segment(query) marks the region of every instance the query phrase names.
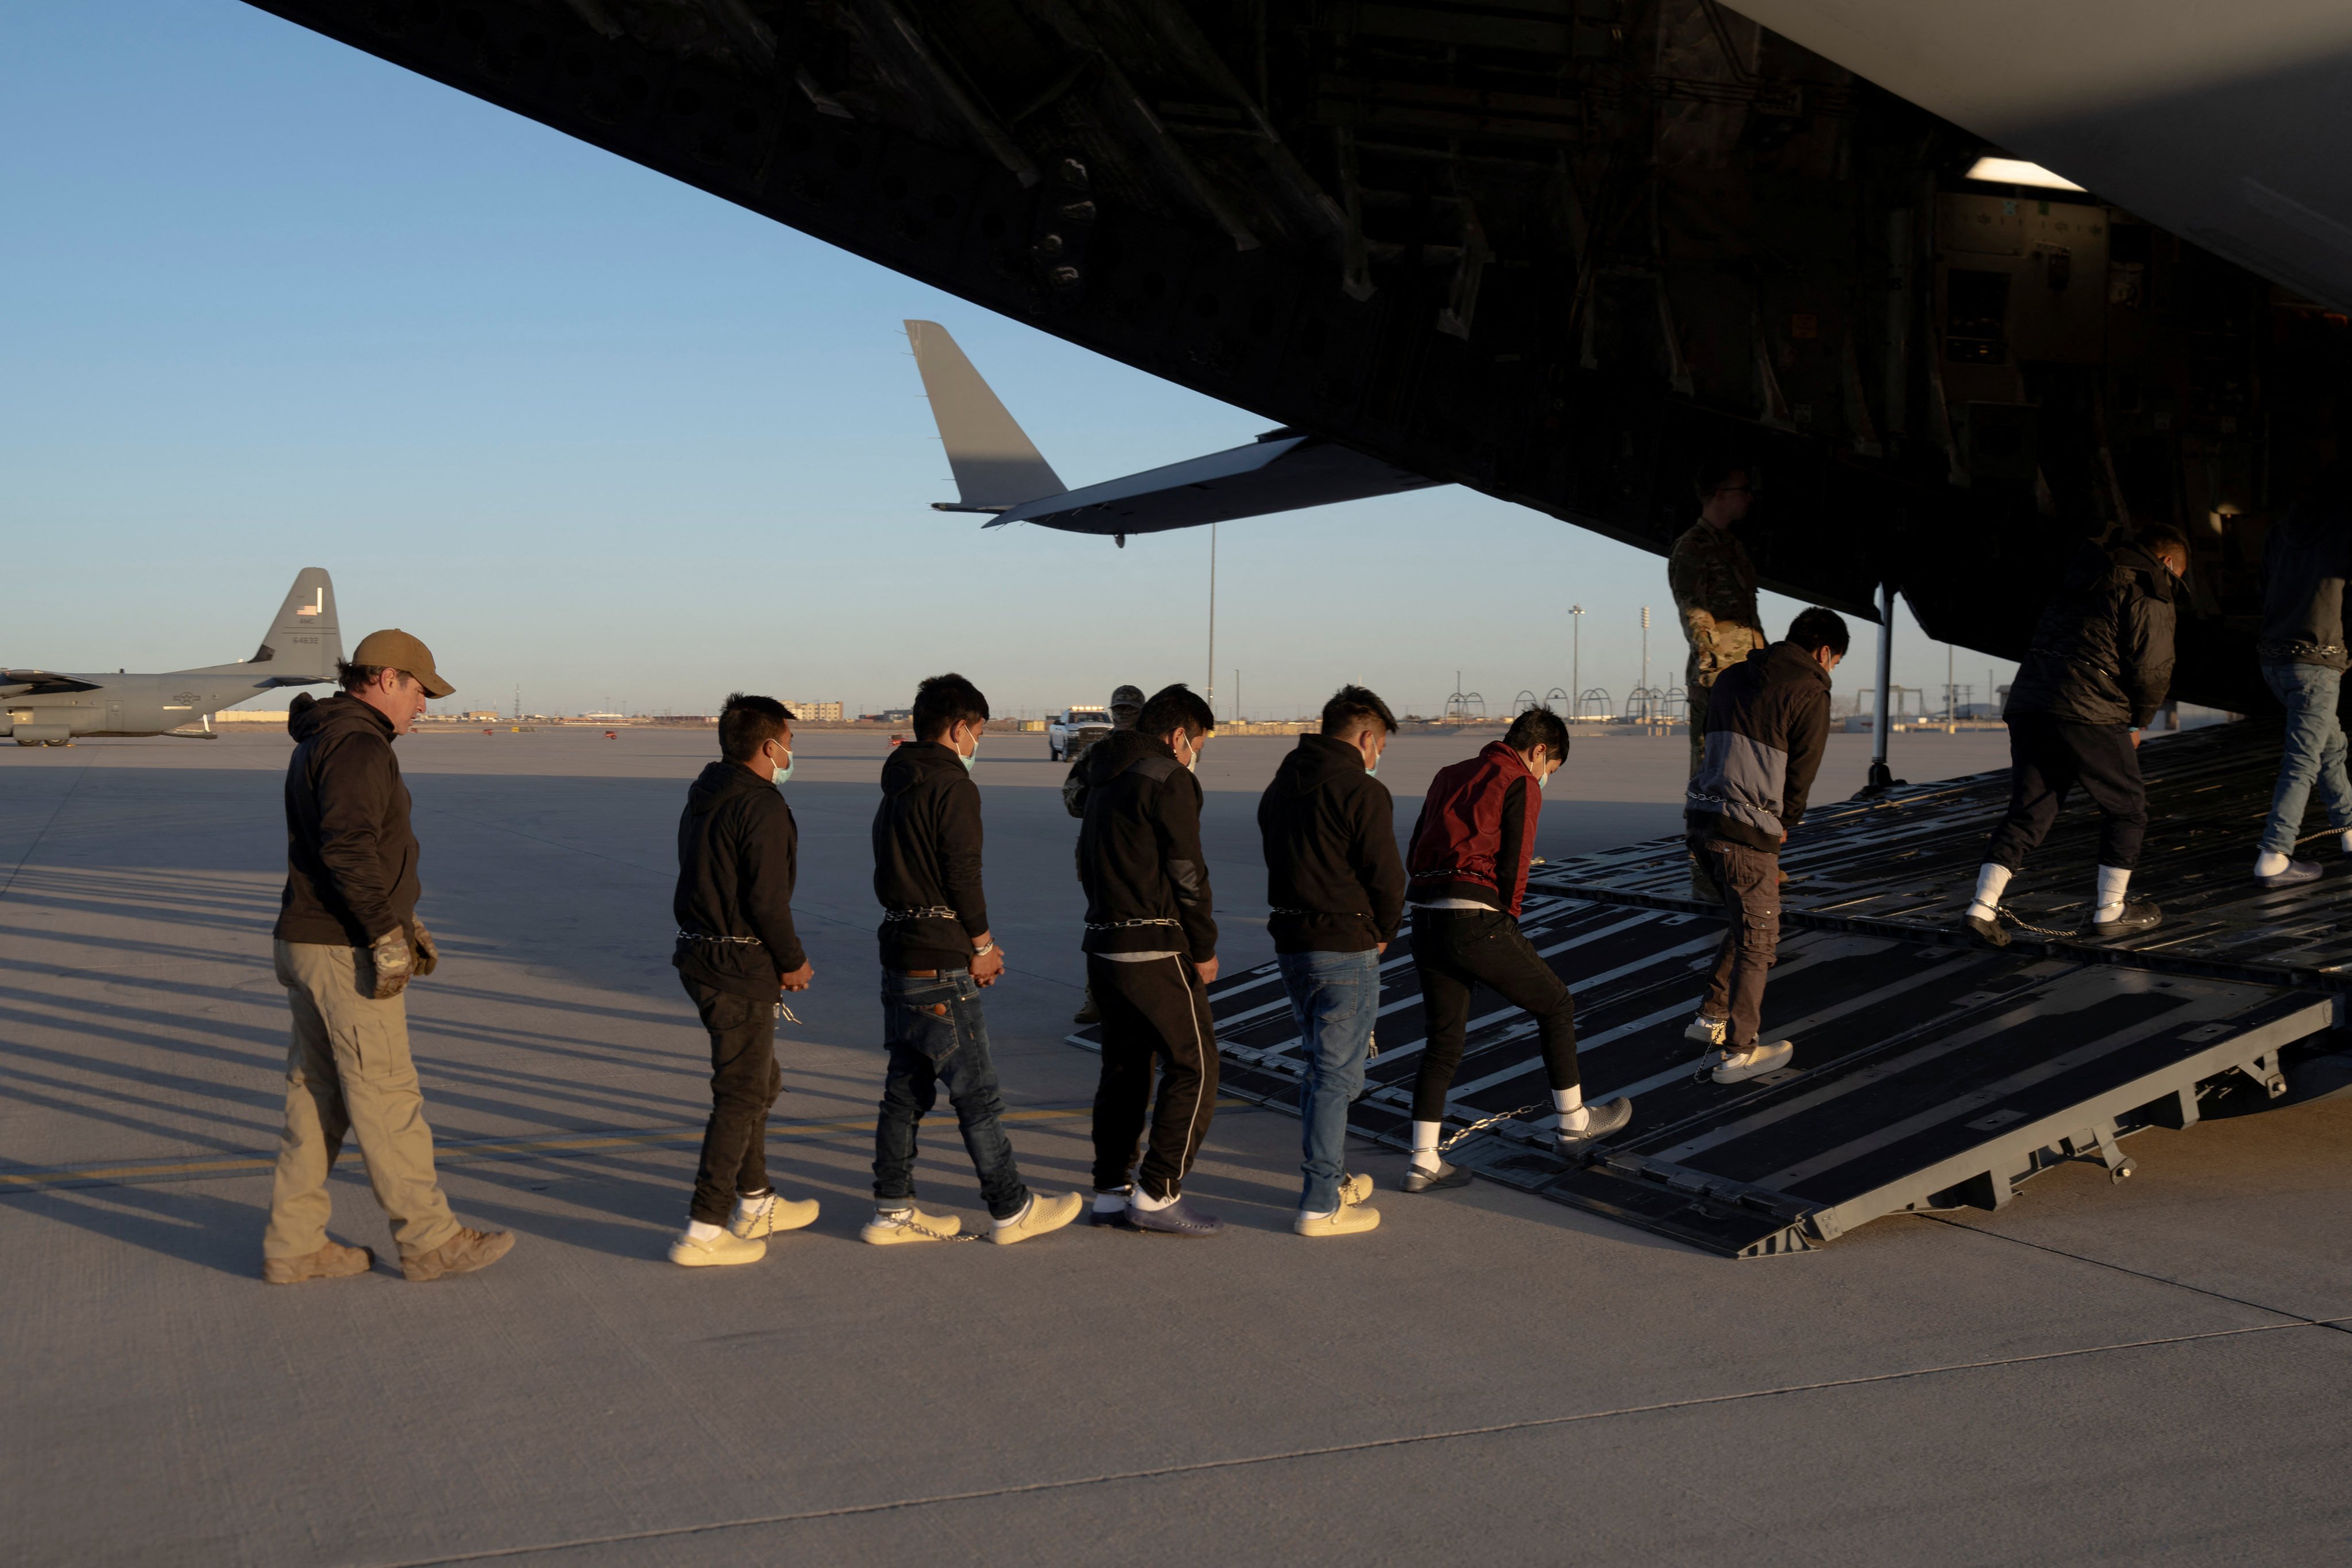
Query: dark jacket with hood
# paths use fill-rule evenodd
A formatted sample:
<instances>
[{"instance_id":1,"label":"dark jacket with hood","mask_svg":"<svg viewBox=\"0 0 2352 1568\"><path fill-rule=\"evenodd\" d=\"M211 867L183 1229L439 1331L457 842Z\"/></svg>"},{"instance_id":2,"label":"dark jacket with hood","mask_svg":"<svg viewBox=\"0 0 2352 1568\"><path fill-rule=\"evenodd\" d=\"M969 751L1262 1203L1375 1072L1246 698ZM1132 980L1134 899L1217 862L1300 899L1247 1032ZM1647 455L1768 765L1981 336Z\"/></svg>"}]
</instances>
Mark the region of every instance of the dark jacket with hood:
<instances>
[{"instance_id":1,"label":"dark jacket with hood","mask_svg":"<svg viewBox=\"0 0 2352 1568\"><path fill-rule=\"evenodd\" d=\"M883 765L880 782L883 797L872 826L875 895L887 911L878 931L881 963L898 970L969 969L975 938L990 930L982 883L982 836L980 792L955 750L939 742L919 742L894 748Z\"/></svg>"},{"instance_id":2,"label":"dark jacket with hood","mask_svg":"<svg viewBox=\"0 0 2352 1568\"><path fill-rule=\"evenodd\" d=\"M2346 580L2352 573L2352 514L2331 492L2327 500L2307 495L2272 528L2265 542L2263 563L2263 622L2257 644L2258 657L2267 663L2306 663L2341 671L2350 662L2342 612Z\"/></svg>"},{"instance_id":3,"label":"dark jacket with hood","mask_svg":"<svg viewBox=\"0 0 2352 1568\"><path fill-rule=\"evenodd\" d=\"M390 720L355 697L341 693L320 702L303 692L292 703L288 727L296 742L284 785L289 869L273 935L289 942L363 947L394 928L412 929L420 889L417 873L419 845L410 826L411 799L392 751L395 731Z\"/></svg>"},{"instance_id":4,"label":"dark jacket with hood","mask_svg":"<svg viewBox=\"0 0 2352 1568\"><path fill-rule=\"evenodd\" d=\"M1114 732L1095 742L1083 756L1087 785L1078 850L1080 879L1088 900L1082 950L1090 953L1178 951L1202 964L1215 955L1216 932L1210 884L1200 837L1201 785L1164 740L1130 731Z\"/></svg>"},{"instance_id":5,"label":"dark jacket with hood","mask_svg":"<svg viewBox=\"0 0 2352 1568\"><path fill-rule=\"evenodd\" d=\"M782 793L742 763L723 760L709 763L691 785L678 827L679 872L672 906L679 934L672 962L685 978L726 992L772 1001L779 994L781 977L806 963L792 920L791 902L796 879L797 826Z\"/></svg>"},{"instance_id":6,"label":"dark jacket with hood","mask_svg":"<svg viewBox=\"0 0 2352 1568\"><path fill-rule=\"evenodd\" d=\"M1692 837L1716 838L1777 855L1784 834L1801 823L1827 742L1831 685L1829 673L1810 652L1784 640L1750 652L1743 661L1721 673L1711 690L1705 717L1705 762L1687 785L1685 822Z\"/></svg>"},{"instance_id":7,"label":"dark jacket with hood","mask_svg":"<svg viewBox=\"0 0 2352 1568\"><path fill-rule=\"evenodd\" d=\"M2069 564L2058 592L2042 616L2003 712L2006 719L2032 714L2086 725L2144 728L2165 700L2174 662L2174 580L2161 561L2135 543L2105 548L2087 541Z\"/></svg>"},{"instance_id":8,"label":"dark jacket with hood","mask_svg":"<svg viewBox=\"0 0 2352 1568\"><path fill-rule=\"evenodd\" d=\"M1516 919L1521 911L1531 854L1542 805L1539 784L1519 754L1499 739L1485 747L1476 758L1442 769L1431 783L1412 836L1407 858L1411 897L1416 903L1457 899L1500 910Z\"/></svg>"},{"instance_id":9,"label":"dark jacket with hood","mask_svg":"<svg viewBox=\"0 0 2352 1568\"><path fill-rule=\"evenodd\" d=\"M1365 772L1361 754L1354 744L1317 734L1301 734L1260 799L1257 814L1268 877L1269 930L1277 952L1369 951L1395 938L1402 920L1406 879L1395 843L1391 791Z\"/></svg>"}]
</instances>

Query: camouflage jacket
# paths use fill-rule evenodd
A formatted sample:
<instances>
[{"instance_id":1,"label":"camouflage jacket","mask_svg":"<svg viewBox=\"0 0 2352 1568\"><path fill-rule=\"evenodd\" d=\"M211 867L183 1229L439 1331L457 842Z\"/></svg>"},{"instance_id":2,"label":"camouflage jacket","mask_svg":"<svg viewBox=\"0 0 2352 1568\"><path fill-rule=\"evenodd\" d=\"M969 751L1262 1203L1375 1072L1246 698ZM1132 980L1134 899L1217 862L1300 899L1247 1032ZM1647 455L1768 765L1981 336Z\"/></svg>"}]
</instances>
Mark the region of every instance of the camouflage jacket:
<instances>
[{"instance_id":1,"label":"camouflage jacket","mask_svg":"<svg viewBox=\"0 0 2352 1568\"><path fill-rule=\"evenodd\" d=\"M1729 531L1698 521L1675 541L1668 559L1669 584L1690 653L1685 678L1690 684L1711 685L1717 673L1742 661L1750 651L1767 645L1758 607L1755 569L1744 547Z\"/></svg>"}]
</instances>

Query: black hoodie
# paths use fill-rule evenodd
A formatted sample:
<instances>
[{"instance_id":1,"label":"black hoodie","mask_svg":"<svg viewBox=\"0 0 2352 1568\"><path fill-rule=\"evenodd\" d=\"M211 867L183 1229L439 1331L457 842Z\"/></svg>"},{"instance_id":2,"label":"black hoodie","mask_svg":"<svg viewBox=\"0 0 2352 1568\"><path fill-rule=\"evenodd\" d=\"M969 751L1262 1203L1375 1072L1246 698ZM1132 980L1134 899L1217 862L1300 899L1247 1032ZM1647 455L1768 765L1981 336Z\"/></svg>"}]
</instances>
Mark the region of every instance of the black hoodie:
<instances>
[{"instance_id":1,"label":"black hoodie","mask_svg":"<svg viewBox=\"0 0 2352 1568\"><path fill-rule=\"evenodd\" d=\"M1831 676L1810 651L1784 640L1748 653L1744 660L1719 674L1709 694L1704 721L1705 760L1686 788L1686 832L1695 838L1713 837L1776 855L1786 834L1801 823L1827 745Z\"/></svg>"},{"instance_id":2,"label":"black hoodie","mask_svg":"<svg viewBox=\"0 0 2352 1568\"><path fill-rule=\"evenodd\" d=\"M2346 579L2352 574L2352 518L2331 489L2305 497L2271 530L2265 543L2263 566L2263 619L2256 652L2264 662L2304 663L2341 670L2350 662L2343 614Z\"/></svg>"},{"instance_id":3,"label":"black hoodie","mask_svg":"<svg viewBox=\"0 0 2352 1568\"><path fill-rule=\"evenodd\" d=\"M678 827L679 872L672 909L681 933L743 940L719 942L678 937L672 961L684 976L721 991L772 1001L778 996L782 974L799 969L806 961L793 924L791 904L796 876L797 833L794 819L780 791L741 763L722 760L709 763L693 783Z\"/></svg>"},{"instance_id":4,"label":"black hoodie","mask_svg":"<svg viewBox=\"0 0 2352 1568\"><path fill-rule=\"evenodd\" d=\"M289 942L363 947L391 930L412 926L420 892L417 872L419 847L410 826L411 799L393 754L394 725L375 709L345 693L319 702L304 692L293 703L287 727L296 741L284 787L289 871L273 935Z\"/></svg>"},{"instance_id":5,"label":"black hoodie","mask_svg":"<svg viewBox=\"0 0 2352 1568\"><path fill-rule=\"evenodd\" d=\"M2166 699L2175 658L2173 578L2165 564L2135 543L2105 548L2086 541L2066 568L2059 591L2043 611L2004 709L2004 717L2038 713L2059 721L2087 725L2145 728Z\"/></svg>"},{"instance_id":6,"label":"black hoodie","mask_svg":"<svg viewBox=\"0 0 2352 1568\"><path fill-rule=\"evenodd\" d=\"M880 782L883 798L873 823L874 890L887 912L950 910L953 914L884 920L877 932L884 966L899 970L968 969L972 956L972 940L990 930L982 881L982 834L980 792L956 752L939 742L919 742L896 747L883 765Z\"/></svg>"},{"instance_id":7,"label":"black hoodie","mask_svg":"<svg viewBox=\"0 0 2352 1568\"><path fill-rule=\"evenodd\" d=\"M1083 754L1087 787L1078 851L1080 879L1088 900L1082 950L1089 953L1179 951L1202 964L1215 955L1216 929L1212 914L1212 895L1200 838L1201 785L1165 741L1135 731L1117 731L1097 741Z\"/></svg>"},{"instance_id":8,"label":"black hoodie","mask_svg":"<svg viewBox=\"0 0 2352 1568\"><path fill-rule=\"evenodd\" d=\"M1257 814L1268 877L1269 929L1277 952L1369 951L1394 938L1402 920L1407 879L1395 841L1391 793L1365 772L1361 754L1354 744L1317 734L1302 734L1261 797Z\"/></svg>"}]
</instances>

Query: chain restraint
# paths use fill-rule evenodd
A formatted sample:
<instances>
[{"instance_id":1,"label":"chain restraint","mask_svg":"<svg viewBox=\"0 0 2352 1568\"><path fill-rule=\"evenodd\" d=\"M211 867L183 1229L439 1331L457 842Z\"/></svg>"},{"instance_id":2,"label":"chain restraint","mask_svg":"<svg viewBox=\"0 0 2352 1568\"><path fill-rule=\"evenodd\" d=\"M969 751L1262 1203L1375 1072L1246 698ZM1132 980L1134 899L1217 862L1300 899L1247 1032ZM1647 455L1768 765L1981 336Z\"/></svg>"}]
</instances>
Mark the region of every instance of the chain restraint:
<instances>
[{"instance_id":1,"label":"chain restraint","mask_svg":"<svg viewBox=\"0 0 2352 1568\"><path fill-rule=\"evenodd\" d=\"M1546 1109L1542 1101L1516 1108L1507 1111L1493 1114L1468 1124L1440 1143L1438 1152L1443 1154L1471 1135L1495 1124L1519 1117L1528 1112Z\"/></svg>"},{"instance_id":2,"label":"chain restraint","mask_svg":"<svg viewBox=\"0 0 2352 1568\"><path fill-rule=\"evenodd\" d=\"M887 909L883 916L884 923L930 919L959 919L959 911L951 908L936 906L918 909Z\"/></svg>"},{"instance_id":3,"label":"chain restraint","mask_svg":"<svg viewBox=\"0 0 2352 1568\"><path fill-rule=\"evenodd\" d=\"M1173 928L1180 926L1180 921L1171 918L1149 918L1104 922L1086 922L1085 929L1090 931L1108 931L1163 926Z\"/></svg>"},{"instance_id":4,"label":"chain restraint","mask_svg":"<svg viewBox=\"0 0 2352 1568\"><path fill-rule=\"evenodd\" d=\"M2005 905L1997 906L1997 917L2004 917L2022 930L2039 935L2059 939L2077 939L2084 933L2080 930L2055 930L2038 926L2026 921L2012 909Z\"/></svg>"}]
</instances>

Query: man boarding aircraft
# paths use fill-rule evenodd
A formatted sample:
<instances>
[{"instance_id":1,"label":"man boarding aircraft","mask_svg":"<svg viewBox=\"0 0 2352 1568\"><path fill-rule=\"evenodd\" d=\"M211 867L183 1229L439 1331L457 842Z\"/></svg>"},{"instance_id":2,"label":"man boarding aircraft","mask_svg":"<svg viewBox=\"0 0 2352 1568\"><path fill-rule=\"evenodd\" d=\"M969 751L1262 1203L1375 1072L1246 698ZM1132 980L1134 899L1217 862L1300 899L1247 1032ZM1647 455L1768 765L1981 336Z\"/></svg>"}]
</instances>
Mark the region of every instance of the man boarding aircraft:
<instances>
[{"instance_id":1,"label":"man boarding aircraft","mask_svg":"<svg viewBox=\"0 0 2352 1568\"><path fill-rule=\"evenodd\" d=\"M0 668L1 734L11 735L19 745L65 745L78 736L131 737L178 733L192 738L214 738L209 721L214 712L273 688L317 684L331 680L342 652L329 574L322 568L301 569L255 655L248 660L162 674L65 674L36 669Z\"/></svg>"},{"instance_id":2,"label":"man boarding aircraft","mask_svg":"<svg viewBox=\"0 0 2352 1568\"><path fill-rule=\"evenodd\" d=\"M1128 534L1166 531L1426 488L1437 481L1294 428L1267 432L1252 444L1073 490L1067 489L940 324L910 320L904 322L960 493L957 503L933 502L934 510L994 513L986 529L1023 521L1063 531L1112 536L1122 549Z\"/></svg>"}]
</instances>

